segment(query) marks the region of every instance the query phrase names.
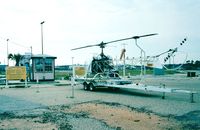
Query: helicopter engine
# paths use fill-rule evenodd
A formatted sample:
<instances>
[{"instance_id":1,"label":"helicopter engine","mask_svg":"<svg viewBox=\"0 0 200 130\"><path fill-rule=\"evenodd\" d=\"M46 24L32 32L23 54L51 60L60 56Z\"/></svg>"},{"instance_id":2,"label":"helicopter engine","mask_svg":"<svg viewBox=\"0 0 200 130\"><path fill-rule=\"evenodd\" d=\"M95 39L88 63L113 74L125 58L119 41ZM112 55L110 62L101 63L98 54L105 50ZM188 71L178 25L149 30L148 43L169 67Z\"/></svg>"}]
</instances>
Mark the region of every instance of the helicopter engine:
<instances>
[{"instance_id":1,"label":"helicopter engine","mask_svg":"<svg viewBox=\"0 0 200 130\"><path fill-rule=\"evenodd\" d=\"M112 58L108 56L104 55L100 55L96 57L93 57L93 59L91 63L91 72L94 73L99 73L112 72L110 71L114 70L114 66L112 60Z\"/></svg>"}]
</instances>

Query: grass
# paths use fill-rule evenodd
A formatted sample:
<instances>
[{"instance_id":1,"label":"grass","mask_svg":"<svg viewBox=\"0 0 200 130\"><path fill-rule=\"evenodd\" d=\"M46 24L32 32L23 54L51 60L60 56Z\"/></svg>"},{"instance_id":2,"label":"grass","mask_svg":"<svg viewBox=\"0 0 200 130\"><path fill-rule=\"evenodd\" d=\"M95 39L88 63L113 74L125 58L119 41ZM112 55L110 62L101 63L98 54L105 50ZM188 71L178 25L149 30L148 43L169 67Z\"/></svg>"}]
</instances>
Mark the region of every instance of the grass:
<instances>
[{"instance_id":1,"label":"grass","mask_svg":"<svg viewBox=\"0 0 200 130\"><path fill-rule=\"evenodd\" d=\"M72 71L55 71L55 76L56 80L59 80L63 78L65 79L69 79L72 75ZM129 74L132 76L140 75L141 71L139 70L134 70L126 69L126 75L130 75ZM177 70L164 70L164 74L174 74L179 73ZM153 70L146 70L146 74L149 75L153 75L154 71L153 73ZM119 72L119 75L123 76L121 75L123 75L123 71L121 69Z\"/></svg>"},{"instance_id":2,"label":"grass","mask_svg":"<svg viewBox=\"0 0 200 130\"><path fill-rule=\"evenodd\" d=\"M65 79L69 79L71 77L72 73L73 72L67 71L55 71L55 79L58 80L64 78Z\"/></svg>"},{"instance_id":3,"label":"grass","mask_svg":"<svg viewBox=\"0 0 200 130\"><path fill-rule=\"evenodd\" d=\"M72 75L72 71L55 71L55 78L56 80L60 80L64 78L66 80L70 79L70 78ZM141 71L139 70L134 70L126 69L126 75L130 75L129 74L132 76L140 75ZM172 74L179 73L178 71L174 70L165 70L165 72L163 73L168 74ZM146 74L151 75L153 74L153 70L146 70ZM123 74L123 71L121 70L120 69L119 73L122 77ZM0 75L5 75L5 72L0 72Z\"/></svg>"},{"instance_id":4,"label":"grass","mask_svg":"<svg viewBox=\"0 0 200 130\"><path fill-rule=\"evenodd\" d=\"M135 75L140 75L141 74L141 70L130 70L126 69L125 73L126 71L126 75L137 76ZM164 70L164 74L175 74L180 72L176 70ZM146 74L149 75L153 75L154 73L154 71L152 70L146 70ZM119 72L119 75L123 76L121 75L123 75L123 71L121 69Z\"/></svg>"},{"instance_id":5,"label":"grass","mask_svg":"<svg viewBox=\"0 0 200 130\"><path fill-rule=\"evenodd\" d=\"M127 70L125 71L127 76L128 75L130 74L131 76L140 75L141 71L142 70ZM146 74L153 74L153 70L146 70ZM123 75L123 71L121 69L119 72L119 75Z\"/></svg>"}]
</instances>

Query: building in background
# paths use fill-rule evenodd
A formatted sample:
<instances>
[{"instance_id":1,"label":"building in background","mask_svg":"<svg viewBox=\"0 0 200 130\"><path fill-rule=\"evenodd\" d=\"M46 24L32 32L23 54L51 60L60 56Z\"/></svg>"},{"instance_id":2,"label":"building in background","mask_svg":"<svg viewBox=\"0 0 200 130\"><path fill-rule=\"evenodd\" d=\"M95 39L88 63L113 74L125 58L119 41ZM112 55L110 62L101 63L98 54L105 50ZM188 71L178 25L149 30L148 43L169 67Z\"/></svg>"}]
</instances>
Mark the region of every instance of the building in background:
<instances>
[{"instance_id":1,"label":"building in background","mask_svg":"<svg viewBox=\"0 0 200 130\"><path fill-rule=\"evenodd\" d=\"M1 65L0 63L0 72L5 73L5 70L7 65Z\"/></svg>"}]
</instances>

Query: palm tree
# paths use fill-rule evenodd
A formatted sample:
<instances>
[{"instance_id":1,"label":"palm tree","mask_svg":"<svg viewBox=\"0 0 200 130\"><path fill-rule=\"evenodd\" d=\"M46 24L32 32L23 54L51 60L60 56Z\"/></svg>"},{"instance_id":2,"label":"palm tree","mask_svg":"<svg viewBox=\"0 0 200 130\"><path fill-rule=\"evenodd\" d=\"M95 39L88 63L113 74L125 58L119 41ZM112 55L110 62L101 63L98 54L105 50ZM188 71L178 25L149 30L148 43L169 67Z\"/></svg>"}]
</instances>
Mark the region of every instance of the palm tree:
<instances>
[{"instance_id":1,"label":"palm tree","mask_svg":"<svg viewBox=\"0 0 200 130\"><path fill-rule=\"evenodd\" d=\"M14 54L14 55L10 53L8 56L8 59L14 60L16 62L15 66L19 66L20 58L21 60L22 55L18 53L19 54Z\"/></svg>"}]
</instances>

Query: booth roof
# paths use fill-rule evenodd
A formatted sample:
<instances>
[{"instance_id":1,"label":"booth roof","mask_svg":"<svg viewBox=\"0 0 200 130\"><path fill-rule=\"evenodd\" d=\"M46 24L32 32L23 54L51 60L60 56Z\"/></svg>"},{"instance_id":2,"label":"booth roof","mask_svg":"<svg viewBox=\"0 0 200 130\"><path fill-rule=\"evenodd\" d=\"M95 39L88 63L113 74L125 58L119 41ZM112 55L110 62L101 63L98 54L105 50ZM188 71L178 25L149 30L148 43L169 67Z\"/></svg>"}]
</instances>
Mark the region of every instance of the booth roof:
<instances>
[{"instance_id":1,"label":"booth roof","mask_svg":"<svg viewBox=\"0 0 200 130\"><path fill-rule=\"evenodd\" d=\"M57 57L44 54L36 54L38 55L33 55L32 54L31 59L38 58L49 58L56 59Z\"/></svg>"}]
</instances>

